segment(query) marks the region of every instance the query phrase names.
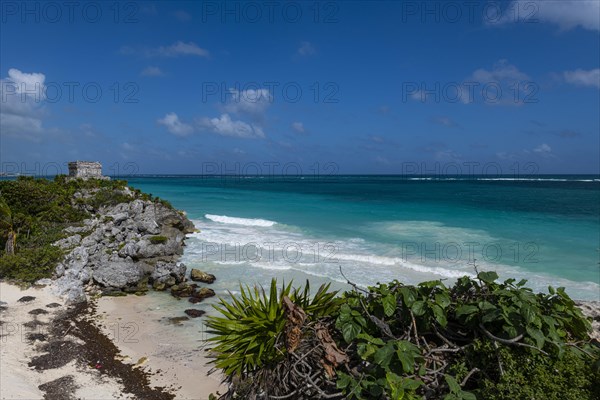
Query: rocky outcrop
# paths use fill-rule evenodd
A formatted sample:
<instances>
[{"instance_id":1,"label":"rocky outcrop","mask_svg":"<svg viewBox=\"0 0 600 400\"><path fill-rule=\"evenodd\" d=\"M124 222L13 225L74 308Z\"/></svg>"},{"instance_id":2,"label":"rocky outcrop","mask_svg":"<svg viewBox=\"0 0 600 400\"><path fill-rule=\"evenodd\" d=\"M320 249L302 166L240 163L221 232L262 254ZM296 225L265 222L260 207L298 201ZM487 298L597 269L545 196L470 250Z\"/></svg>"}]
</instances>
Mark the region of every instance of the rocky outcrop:
<instances>
[{"instance_id":1,"label":"rocky outcrop","mask_svg":"<svg viewBox=\"0 0 600 400\"><path fill-rule=\"evenodd\" d=\"M185 280L186 266L176 261L183 252L185 235L194 231L194 225L184 214L160 203L147 200L135 199L130 190L132 201L109 207L103 207L91 214L92 218L85 220L82 226L68 228L64 231L70 235L54 244L68 251L61 264L57 265L55 287L58 294L65 296L69 302L86 300L86 293L93 293L123 291L137 293L144 290L138 284L147 277L146 285L150 283L159 290L181 283Z\"/></svg>"},{"instance_id":2,"label":"rocky outcrop","mask_svg":"<svg viewBox=\"0 0 600 400\"><path fill-rule=\"evenodd\" d=\"M191 271L190 276L191 280L204 283L211 284L215 281L216 277L212 274L209 274L197 269L193 268Z\"/></svg>"},{"instance_id":3,"label":"rocky outcrop","mask_svg":"<svg viewBox=\"0 0 600 400\"><path fill-rule=\"evenodd\" d=\"M587 317L591 318L592 331L589 336L599 342L600 342L600 301L576 301L576 305L580 308L583 314Z\"/></svg>"}]
</instances>

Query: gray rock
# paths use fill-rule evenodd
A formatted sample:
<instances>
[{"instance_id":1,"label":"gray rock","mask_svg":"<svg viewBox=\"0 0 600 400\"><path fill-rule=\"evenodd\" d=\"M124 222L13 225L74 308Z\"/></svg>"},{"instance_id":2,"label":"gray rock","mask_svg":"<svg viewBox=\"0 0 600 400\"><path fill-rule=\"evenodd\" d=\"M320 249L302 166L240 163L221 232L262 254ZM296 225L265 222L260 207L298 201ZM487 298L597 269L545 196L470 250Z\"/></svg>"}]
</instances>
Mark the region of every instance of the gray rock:
<instances>
[{"instance_id":1,"label":"gray rock","mask_svg":"<svg viewBox=\"0 0 600 400\"><path fill-rule=\"evenodd\" d=\"M93 277L96 282L104 286L108 286L120 288L130 285L137 284L143 275L138 266L129 257L128 259L110 262L94 271Z\"/></svg>"},{"instance_id":2,"label":"gray rock","mask_svg":"<svg viewBox=\"0 0 600 400\"><path fill-rule=\"evenodd\" d=\"M144 219L136 224L138 232L142 233L155 235L161 232L160 226L158 224L155 220L148 219Z\"/></svg>"},{"instance_id":3,"label":"gray rock","mask_svg":"<svg viewBox=\"0 0 600 400\"><path fill-rule=\"evenodd\" d=\"M214 282L216 278L213 274L209 274L197 269L193 268L190 274L190 278L194 281L196 281L210 284Z\"/></svg>"},{"instance_id":4,"label":"gray rock","mask_svg":"<svg viewBox=\"0 0 600 400\"><path fill-rule=\"evenodd\" d=\"M129 217L130 216L126 213L117 213L119 214L111 215L111 216L113 219L114 225L119 225L124 221L126 221Z\"/></svg>"},{"instance_id":5,"label":"gray rock","mask_svg":"<svg viewBox=\"0 0 600 400\"><path fill-rule=\"evenodd\" d=\"M129 209L130 211L134 216L140 214L144 211L144 202L141 200L135 200L129 204Z\"/></svg>"},{"instance_id":6,"label":"gray rock","mask_svg":"<svg viewBox=\"0 0 600 400\"><path fill-rule=\"evenodd\" d=\"M169 263L160 261L157 262L154 270L151 275L154 282L165 283L170 283L171 279L175 279L172 282L176 284L184 281L186 268L185 264L181 263Z\"/></svg>"},{"instance_id":7,"label":"gray rock","mask_svg":"<svg viewBox=\"0 0 600 400\"><path fill-rule=\"evenodd\" d=\"M155 287L165 289L185 282L186 265L174 263L182 252L185 234L193 231L194 227L184 214L168 208L161 204L138 199L131 202L100 208L93 217L84 221L84 226L68 228L64 231L72 235L54 244L71 250L57 267L55 275L57 279L53 285L58 293L71 302L85 300L85 291L92 293L99 293L98 286L114 288L115 292L134 291L141 294L147 286L143 278L151 277ZM152 244L150 238L159 234L168 238L167 242ZM179 291L178 295L190 295L189 285L184 285ZM83 238L78 234L86 232L87 236ZM128 188L124 193L133 194ZM82 195L91 196L91 191Z\"/></svg>"},{"instance_id":8,"label":"gray rock","mask_svg":"<svg viewBox=\"0 0 600 400\"><path fill-rule=\"evenodd\" d=\"M73 226L72 226L65 228L63 231L70 234L81 233L89 230L89 227L85 226L81 227Z\"/></svg>"},{"instance_id":9,"label":"gray rock","mask_svg":"<svg viewBox=\"0 0 600 400\"><path fill-rule=\"evenodd\" d=\"M136 243L132 242L130 242L125 244L125 246L118 251L119 256L124 257L122 258L131 257L133 258L136 257L138 253L139 247Z\"/></svg>"}]
</instances>

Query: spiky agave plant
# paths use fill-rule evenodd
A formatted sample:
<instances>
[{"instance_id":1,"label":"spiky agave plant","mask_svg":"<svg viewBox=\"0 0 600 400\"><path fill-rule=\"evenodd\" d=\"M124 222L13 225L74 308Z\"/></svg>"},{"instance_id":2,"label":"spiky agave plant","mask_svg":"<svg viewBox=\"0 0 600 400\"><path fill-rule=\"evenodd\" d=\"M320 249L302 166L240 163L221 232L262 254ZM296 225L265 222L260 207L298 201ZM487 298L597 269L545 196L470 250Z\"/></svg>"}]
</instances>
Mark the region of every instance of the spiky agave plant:
<instances>
[{"instance_id":1,"label":"spiky agave plant","mask_svg":"<svg viewBox=\"0 0 600 400\"><path fill-rule=\"evenodd\" d=\"M286 350L282 338L286 322L285 311L282 300L285 295L295 304L304 310L308 318L313 320L319 317L331 315L339 306L339 298L336 297L337 291L329 291L330 284L321 285L314 297L310 296L310 287L308 281L303 289L292 289L292 283L282 285L278 294L277 283L274 278L271 282L268 296L263 287L256 286L252 288L240 285L240 296L230 294L231 300L220 298L218 303L213 306L223 316L210 316L207 320L208 332L216 336L208 339L216 344L213 350L215 367L222 370L229 378L236 375L244 376L270 363L276 362L285 356Z\"/></svg>"}]
</instances>

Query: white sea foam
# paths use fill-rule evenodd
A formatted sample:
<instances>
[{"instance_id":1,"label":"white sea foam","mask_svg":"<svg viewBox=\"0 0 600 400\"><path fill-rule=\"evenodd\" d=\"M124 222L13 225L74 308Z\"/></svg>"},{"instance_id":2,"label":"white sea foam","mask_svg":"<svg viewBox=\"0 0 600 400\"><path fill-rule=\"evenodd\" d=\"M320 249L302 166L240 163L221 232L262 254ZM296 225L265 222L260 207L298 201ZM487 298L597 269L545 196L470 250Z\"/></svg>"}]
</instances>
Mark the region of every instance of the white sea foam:
<instances>
[{"instance_id":1,"label":"white sea foam","mask_svg":"<svg viewBox=\"0 0 600 400\"><path fill-rule=\"evenodd\" d=\"M359 231L374 235L380 234L399 240L394 244L381 243L363 238L342 238L322 237L310 234L298 227L291 227L263 219L249 219L224 216L207 215L206 219L194 221L201 231L190 235L183 260L189 265L203 263L202 268L215 268L210 272L217 274L220 268L227 271L221 282L228 289L240 282L267 284L273 276L279 279L294 279L300 282L307 276L313 276L317 284L328 282L346 283L346 278L362 287L396 279L409 284L435 279L448 279L447 284L464 275L474 276L474 269L467 263L452 263L441 260L424 259L401 252L400 243L407 240L421 240L446 242L450 240L486 243L495 242L503 239L492 237L484 230L447 226L436 221L384 221L360 227ZM600 286L593 282L577 282L547 274L534 272L515 266L480 261L478 256L478 270L497 270L502 280L510 277L530 279L528 285L537 291L545 291L548 285L563 286L578 298L596 298ZM301 257L296 258L299 249L302 253ZM344 277L340 272L341 265Z\"/></svg>"},{"instance_id":2,"label":"white sea foam","mask_svg":"<svg viewBox=\"0 0 600 400\"><path fill-rule=\"evenodd\" d=\"M223 216L218 215L206 214L204 217L215 222L226 224L234 224L238 225L251 226L270 227L276 224L276 222L268 220L260 219L239 218L235 217Z\"/></svg>"},{"instance_id":3,"label":"white sea foam","mask_svg":"<svg viewBox=\"0 0 600 400\"><path fill-rule=\"evenodd\" d=\"M408 180L419 181L433 181L431 180L440 181L485 181L530 181L553 182L600 182L600 179L578 179L556 178L513 178L503 177L493 178L475 177L468 176L464 177L409 177Z\"/></svg>"}]
</instances>

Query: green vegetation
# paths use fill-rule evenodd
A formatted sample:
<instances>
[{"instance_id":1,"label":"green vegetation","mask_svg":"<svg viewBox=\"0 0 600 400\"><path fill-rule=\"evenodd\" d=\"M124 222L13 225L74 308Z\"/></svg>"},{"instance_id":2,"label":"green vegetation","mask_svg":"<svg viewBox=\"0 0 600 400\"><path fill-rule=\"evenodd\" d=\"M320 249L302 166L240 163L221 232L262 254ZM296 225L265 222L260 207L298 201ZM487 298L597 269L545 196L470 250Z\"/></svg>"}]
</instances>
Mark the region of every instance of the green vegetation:
<instances>
[{"instance_id":1,"label":"green vegetation","mask_svg":"<svg viewBox=\"0 0 600 400\"><path fill-rule=\"evenodd\" d=\"M152 236L148 239L151 243L152 244L165 244L168 240L168 238L164 236L156 235L158 236Z\"/></svg>"},{"instance_id":2,"label":"green vegetation","mask_svg":"<svg viewBox=\"0 0 600 400\"><path fill-rule=\"evenodd\" d=\"M268 297L263 288L252 288L240 286L240 298L233 297L230 304L222 298L216 307L224 317L210 317L207 322L208 326L216 336L210 340L218 343L215 349L217 353L216 366L223 369L227 375L238 374L247 374L261 367L282 359L285 354L285 347L280 340L280 335L284 330L287 322L285 305L282 298L286 298L302 309L306 316L311 320L333 314L340 300L335 298L336 292L328 292L329 285L323 286L319 289L316 295L311 299L308 282L304 290L292 289L291 284L282 287L278 294L276 281L272 280Z\"/></svg>"},{"instance_id":3,"label":"green vegetation","mask_svg":"<svg viewBox=\"0 0 600 400\"><path fill-rule=\"evenodd\" d=\"M230 301L222 299L216 308L223 316L209 318L208 324L213 334L215 365L226 373L231 389L221 398L283 398L306 399L342 398L353 399L390 399L499 400L528 399L585 400L600 399L600 346L589 339L590 323L562 288L549 288L549 294L536 293L513 279L498 283L496 272L479 272L476 278L462 277L450 288L439 281L432 281L413 286L394 281L364 290L356 287L337 298L323 287L311 301L308 289L291 291L289 284L278 293L273 281L268 298L262 289L244 289L239 297L232 296ZM300 299L294 294L302 292Z\"/></svg>"},{"instance_id":4,"label":"green vegetation","mask_svg":"<svg viewBox=\"0 0 600 400\"><path fill-rule=\"evenodd\" d=\"M64 227L81 224L84 219L88 218L102 207L109 206L138 199L145 199L173 208L168 202L133 189L133 196L129 195L125 189L127 182L119 180L71 179L61 175L52 180L21 177L15 180L0 180L0 278L10 278L28 282L50 276L63 255L62 251L51 244L65 236ZM109 217L103 222L109 222Z\"/></svg>"}]
</instances>

